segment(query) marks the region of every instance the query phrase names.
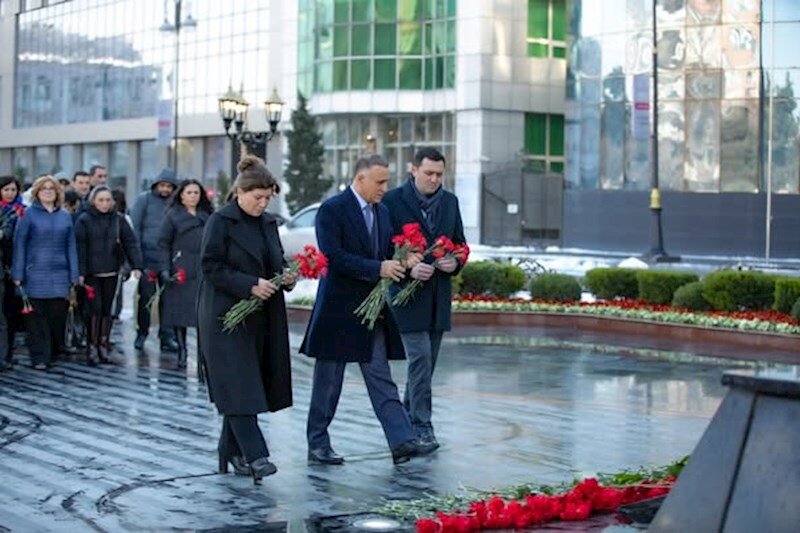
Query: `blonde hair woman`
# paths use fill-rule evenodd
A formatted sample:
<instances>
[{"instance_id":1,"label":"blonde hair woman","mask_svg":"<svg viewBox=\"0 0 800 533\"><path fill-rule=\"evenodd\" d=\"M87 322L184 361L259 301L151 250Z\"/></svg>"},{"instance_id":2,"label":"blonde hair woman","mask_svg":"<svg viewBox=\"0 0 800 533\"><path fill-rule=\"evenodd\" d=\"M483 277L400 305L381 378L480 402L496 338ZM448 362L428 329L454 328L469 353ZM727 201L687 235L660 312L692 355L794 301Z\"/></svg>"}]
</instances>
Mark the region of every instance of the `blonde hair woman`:
<instances>
[{"instance_id":1,"label":"blonde hair woman","mask_svg":"<svg viewBox=\"0 0 800 533\"><path fill-rule=\"evenodd\" d=\"M33 367L38 370L46 370L63 350L64 330L67 312L67 302L71 287L80 283L76 243L71 216L61 208L63 201L63 189L54 177L47 175L36 179L31 190L32 204L17 224L14 239L14 251L12 265L12 281L30 301L34 310L26 315L26 324L29 334L29 345Z\"/></svg>"}]
</instances>

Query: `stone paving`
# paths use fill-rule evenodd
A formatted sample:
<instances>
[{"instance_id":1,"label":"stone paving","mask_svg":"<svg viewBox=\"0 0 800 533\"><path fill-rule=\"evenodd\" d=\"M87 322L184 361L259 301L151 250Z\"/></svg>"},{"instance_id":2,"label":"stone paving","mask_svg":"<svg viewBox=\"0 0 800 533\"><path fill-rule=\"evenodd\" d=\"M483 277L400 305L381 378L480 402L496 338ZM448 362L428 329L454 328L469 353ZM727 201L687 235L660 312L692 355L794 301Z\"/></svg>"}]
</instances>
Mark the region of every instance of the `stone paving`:
<instances>
[{"instance_id":1,"label":"stone paving","mask_svg":"<svg viewBox=\"0 0 800 533\"><path fill-rule=\"evenodd\" d=\"M584 473L666 463L691 452L724 394L719 378L729 363L664 360L659 352L609 347L614 339L591 339L561 331L462 329L447 336L435 378L435 423L442 447L435 455L394 467L356 366L350 367L332 433L334 448L348 459L341 468L306 465L305 426L310 390L312 361L297 354L305 324L292 324L294 408L259 418L280 471L256 487L249 478L216 474L216 443L220 420L196 377L191 357L188 370L176 371L174 354L160 354L154 334L141 354L132 351L133 329L129 319L115 327L117 365L91 368L79 361L61 362L52 373L36 372L23 363L0 375L0 530L23 531L261 530L287 521L291 530L304 530L304 520L314 514L331 515L370 510L385 499L418 497L428 493L448 493L463 487L492 488L524 482L553 483ZM401 388L406 373L402 362L392 369Z\"/></svg>"}]
</instances>

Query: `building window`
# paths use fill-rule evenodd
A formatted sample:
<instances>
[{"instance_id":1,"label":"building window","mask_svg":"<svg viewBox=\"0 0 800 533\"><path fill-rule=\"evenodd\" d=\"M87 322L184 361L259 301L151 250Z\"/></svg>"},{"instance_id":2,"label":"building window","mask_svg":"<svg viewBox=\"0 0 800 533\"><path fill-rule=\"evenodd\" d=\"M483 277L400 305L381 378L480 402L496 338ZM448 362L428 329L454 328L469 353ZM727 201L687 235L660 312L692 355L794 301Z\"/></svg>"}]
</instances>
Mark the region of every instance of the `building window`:
<instances>
[{"instance_id":1,"label":"building window","mask_svg":"<svg viewBox=\"0 0 800 533\"><path fill-rule=\"evenodd\" d=\"M300 12L298 31L298 85L304 93L355 90L411 90L452 88L455 83L455 20L456 2L452 0L390 0L299 0Z\"/></svg>"},{"instance_id":2,"label":"building window","mask_svg":"<svg viewBox=\"0 0 800 533\"><path fill-rule=\"evenodd\" d=\"M528 57L547 58L566 58L566 0L528 0L528 9L527 52Z\"/></svg>"},{"instance_id":3,"label":"building window","mask_svg":"<svg viewBox=\"0 0 800 533\"><path fill-rule=\"evenodd\" d=\"M544 173L549 172L562 173L564 169L564 116L555 114L525 113L524 150L528 168L534 171Z\"/></svg>"}]
</instances>

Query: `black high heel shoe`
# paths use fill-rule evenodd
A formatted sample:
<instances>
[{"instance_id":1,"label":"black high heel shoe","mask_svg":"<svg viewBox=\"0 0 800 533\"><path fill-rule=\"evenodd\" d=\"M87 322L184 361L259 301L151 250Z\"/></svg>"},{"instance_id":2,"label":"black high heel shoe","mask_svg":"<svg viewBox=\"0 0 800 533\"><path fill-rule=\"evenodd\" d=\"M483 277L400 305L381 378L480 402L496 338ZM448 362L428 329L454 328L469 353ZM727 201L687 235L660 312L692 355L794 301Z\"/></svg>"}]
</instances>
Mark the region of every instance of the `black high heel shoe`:
<instances>
[{"instance_id":1,"label":"black high heel shoe","mask_svg":"<svg viewBox=\"0 0 800 533\"><path fill-rule=\"evenodd\" d=\"M250 465L254 482L254 484L258 485L263 477L275 474L277 471L277 466L271 463L267 457L262 457L253 461Z\"/></svg>"},{"instance_id":2,"label":"black high heel shoe","mask_svg":"<svg viewBox=\"0 0 800 533\"><path fill-rule=\"evenodd\" d=\"M242 456L230 456L220 453L219 455L218 470L220 474L228 474L228 464L232 465L235 475L242 476L251 476L251 470L250 466Z\"/></svg>"}]
</instances>

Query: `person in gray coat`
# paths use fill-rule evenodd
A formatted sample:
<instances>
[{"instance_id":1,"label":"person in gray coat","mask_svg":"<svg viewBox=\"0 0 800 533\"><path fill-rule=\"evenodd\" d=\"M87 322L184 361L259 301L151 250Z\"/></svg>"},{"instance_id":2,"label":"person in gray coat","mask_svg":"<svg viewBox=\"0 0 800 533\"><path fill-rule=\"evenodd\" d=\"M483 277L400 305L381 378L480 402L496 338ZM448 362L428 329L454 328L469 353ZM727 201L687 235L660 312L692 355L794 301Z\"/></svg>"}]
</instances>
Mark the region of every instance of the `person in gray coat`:
<instances>
[{"instance_id":1,"label":"person in gray coat","mask_svg":"<svg viewBox=\"0 0 800 533\"><path fill-rule=\"evenodd\" d=\"M178 368L186 367L187 351L187 327L197 327L197 315L196 310L201 243L205 225L213 209L205 190L199 181L192 179L182 181L170 199L170 206L166 213L160 229L159 245L162 251L162 260L160 274L160 282L167 287L163 294L163 303L161 319L164 326L173 328L178 346Z\"/></svg>"},{"instance_id":2,"label":"person in gray coat","mask_svg":"<svg viewBox=\"0 0 800 533\"><path fill-rule=\"evenodd\" d=\"M134 346L138 350L142 350L150 328L150 310L146 307L156 290L157 276L161 269L162 252L159 243L160 229L169 198L177 186L176 174L174 170L165 167L151 185L151 190L140 194L131 212L133 228L141 248L145 271L138 284L137 327L137 335ZM172 332L162 324L160 328L161 347L162 351L178 351ZM162 302L159 302L159 317L161 314Z\"/></svg>"}]
</instances>

